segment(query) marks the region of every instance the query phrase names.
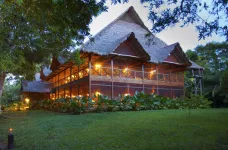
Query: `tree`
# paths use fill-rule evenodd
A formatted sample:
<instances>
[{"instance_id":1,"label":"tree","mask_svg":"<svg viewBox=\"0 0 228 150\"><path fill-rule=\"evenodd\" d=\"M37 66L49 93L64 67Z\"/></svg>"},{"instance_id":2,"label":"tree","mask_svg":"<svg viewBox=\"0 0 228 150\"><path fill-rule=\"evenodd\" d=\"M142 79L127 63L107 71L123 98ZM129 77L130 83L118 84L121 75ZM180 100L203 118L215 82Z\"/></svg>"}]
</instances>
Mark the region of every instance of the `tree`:
<instances>
[{"instance_id":1,"label":"tree","mask_svg":"<svg viewBox=\"0 0 228 150\"><path fill-rule=\"evenodd\" d=\"M2 94L5 78L7 73L11 73L15 75L22 75L27 79L33 78L37 64L44 62L49 60L51 56L56 56L62 53L69 51L69 49L77 45L81 44L86 36L90 36L89 31L89 24L95 16L99 15L99 13L107 9L104 5L104 1L97 2L94 0L51 0L47 1L41 0L9 0L5 1L1 0L0 3L0 97Z\"/></svg>"},{"instance_id":2,"label":"tree","mask_svg":"<svg viewBox=\"0 0 228 150\"><path fill-rule=\"evenodd\" d=\"M228 95L228 69L227 69L223 72L221 80L221 84L223 88L224 92L226 92Z\"/></svg>"},{"instance_id":3,"label":"tree","mask_svg":"<svg viewBox=\"0 0 228 150\"><path fill-rule=\"evenodd\" d=\"M170 27L180 24L181 27L186 26L190 24L194 24L199 34L198 35L199 39L203 39L207 37L212 35L213 33L218 34L225 37L228 42L228 30L227 26L228 12L228 0L213 0L209 1L195 0L139 0L143 4L147 4L149 11L148 19L153 23L152 28L152 33L157 33ZM111 0L114 4L127 2L130 0Z\"/></svg>"},{"instance_id":4,"label":"tree","mask_svg":"<svg viewBox=\"0 0 228 150\"><path fill-rule=\"evenodd\" d=\"M226 83L227 78L227 74L225 70L227 70L228 68L228 43L226 42L220 42L222 43L215 42L211 42L205 45L200 45L195 48L195 50L188 50L186 53L189 59L192 60L201 66L204 67L204 78L203 76L204 84L204 92L208 97L214 101L214 106L217 106L222 105L224 97L224 92L226 92L226 86L228 83Z\"/></svg>"}]
</instances>

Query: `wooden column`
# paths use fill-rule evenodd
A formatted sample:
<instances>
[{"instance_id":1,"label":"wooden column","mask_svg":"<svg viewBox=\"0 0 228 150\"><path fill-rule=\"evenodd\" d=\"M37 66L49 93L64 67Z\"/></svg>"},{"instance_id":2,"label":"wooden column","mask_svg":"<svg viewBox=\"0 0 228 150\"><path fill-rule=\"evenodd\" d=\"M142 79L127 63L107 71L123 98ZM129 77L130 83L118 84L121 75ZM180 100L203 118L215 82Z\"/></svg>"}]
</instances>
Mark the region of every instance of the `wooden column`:
<instances>
[{"instance_id":1,"label":"wooden column","mask_svg":"<svg viewBox=\"0 0 228 150\"><path fill-rule=\"evenodd\" d=\"M72 65L70 68L70 97L72 97Z\"/></svg>"},{"instance_id":2,"label":"wooden column","mask_svg":"<svg viewBox=\"0 0 228 150\"><path fill-rule=\"evenodd\" d=\"M92 57L90 53L89 58L89 67L88 65L89 69L89 97L91 98L92 97L91 88L91 57Z\"/></svg>"},{"instance_id":3,"label":"wooden column","mask_svg":"<svg viewBox=\"0 0 228 150\"><path fill-rule=\"evenodd\" d=\"M158 66L156 64L156 68L157 78L157 95L159 95L158 84L159 80L158 82L158 72L159 74L158 70Z\"/></svg>"},{"instance_id":4,"label":"wooden column","mask_svg":"<svg viewBox=\"0 0 228 150\"><path fill-rule=\"evenodd\" d=\"M78 83L77 82L78 90L78 97L80 94L79 95L80 88L79 90L80 87ZM78 81L80 77L79 76L79 69L80 67L78 65L78 79L77 79Z\"/></svg>"},{"instance_id":5,"label":"wooden column","mask_svg":"<svg viewBox=\"0 0 228 150\"><path fill-rule=\"evenodd\" d=\"M59 82L59 72L58 75L58 100L59 98L59 85L60 87Z\"/></svg>"},{"instance_id":6,"label":"wooden column","mask_svg":"<svg viewBox=\"0 0 228 150\"><path fill-rule=\"evenodd\" d=\"M144 91L144 64L142 62L142 77L143 89L143 93Z\"/></svg>"},{"instance_id":7,"label":"wooden column","mask_svg":"<svg viewBox=\"0 0 228 150\"><path fill-rule=\"evenodd\" d=\"M171 87L170 92L171 92L170 96L172 97L173 96L172 93L172 87L171 83L172 85L171 80L171 65L169 65L169 78Z\"/></svg>"},{"instance_id":8,"label":"wooden column","mask_svg":"<svg viewBox=\"0 0 228 150\"><path fill-rule=\"evenodd\" d=\"M111 99L115 98L114 97L113 83L113 59L111 59Z\"/></svg>"}]
</instances>

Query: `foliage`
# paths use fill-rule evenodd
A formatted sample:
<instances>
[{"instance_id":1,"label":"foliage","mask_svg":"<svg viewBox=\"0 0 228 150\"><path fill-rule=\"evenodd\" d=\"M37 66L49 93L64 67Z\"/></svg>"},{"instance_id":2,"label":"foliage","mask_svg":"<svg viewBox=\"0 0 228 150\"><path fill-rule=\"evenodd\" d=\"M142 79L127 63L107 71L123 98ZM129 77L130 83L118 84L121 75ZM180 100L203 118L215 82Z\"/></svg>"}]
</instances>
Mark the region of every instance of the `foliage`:
<instances>
[{"instance_id":1,"label":"foliage","mask_svg":"<svg viewBox=\"0 0 228 150\"><path fill-rule=\"evenodd\" d=\"M227 69L223 72L221 80L221 84L225 93L226 91L228 94L228 69Z\"/></svg>"},{"instance_id":2,"label":"foliage","mask_svg":"<svg viewBox=\"0 0 228 150\"><path fill-rule=\"evenodd\" d=\"M28 108L29 104L28 104L24 101L14 101L14 102L7 104L3 105L3 110L6 111L17 111L26 110Z\"/></svg>"},{"instance_id":3,"label":"foliage","mask_svg":"<svg viewBox=\"0 0 228 150\"><path fill-rule=\"evenodd\" d=\"M226 42L216 43L218 42L212 42L205 45L200 45L196 47L194 51L190 50L189 49L186 53L189 59L195 62L204 68L203 77L204 94L214 102L214 106L218 107L216 103L221 99L225 99L224 93L224 89L222 88L226 86L221 86L222 82L222 75L224 71L228 69L228 51L227 46L228 48L228 43ZM185 80L186 84L188 82L188 78L186 78ZM220 103L217 103L221 106L224 104Z\"/></svg>"},{"instance_id":4,"label":"foliage","mask_svg":"<svg viewBox=\"0 0 228 150\"><path fill-rule=\"evenodd\" d=\"M90 36L89 30L89 25L94 17L98 16L103 11L104 11L108 8L104 6L104 1L97 2L96 0L83 1L79 0L69 0L65 1L61 0L51 0L47 1L41 0L29 0L23 1L8 0L0 2L0 53L0 97L4 80L5 74L10 73L17 75L21 75L25 78L30 80L34 78L34 75L37 70L37 65L49 62L52 56L56 56L63 55L68 52L74 50L74 47L80 45L83 41L85 37Z\"/></svg>"},{"instance_id":5,"label":"foliage","mask_svg":"<svg viewBox=\"0 0 228 150\"><path fill-rule=\"evenodd\" d=\"M20 80L16 80L12 83L9 83L13 81L7 79L9 79L8 77L4 83L4 90L1 97L0 98L3 105L9 104L15 101L19 101L20 99L20 93L21 85Z\"/></svg>"},{"instance_id":6,"label":"foliage","mask_svg":"<svg viewBox=\"0 0 228 150\"><path fill-rule=\"evenodd\" d=\"M141 4L146 4L149 10L148 19L153 23L152 28L152 32L155 33L160 32L170 27L180 24L181 27L186 26L190 24L194 24L198 32L199 39L203 39L207 37L212 36L213 33L218 34L225 37L228 42L228 32L227 23L228 15L227 11L228 1L226 0L214 0L210 1L192 0L140 0ZM113 4L127 2L130 0L112 0Z\"/></svg>"},{"instance_id":7,"label":"foliage","mask_svg":"<svg viewBox=\"0 0 228 150\"><path fill-rule=\"evenodd\" d=\"M192 95L191 94L189 98L173 98L173 99L152 94L146 94L143 92L136 92L135 95L131 96L130 95L126 96L122 96L121 95L119 99L113 100L109 99L108 96L98 95L93 98L95 101L88 97L77 97L69 99L70 98L66 99L62 98L55 101L51 100L45 100L40 103L34 102L36 103L32 104L30 108L33 109L41 108L54 111L73 114L79 114L83 113L90 112L90 110L95 110L95 112L101 112L112 111L112 112L120 110L121 111L133 111L157 109L183 109L192 108L196 109L201 108L209 108L212 102L208 101L207 99L202 96L196 95ZM41 106L36 106L39 104Z\"/></svg>"}]
</instances>

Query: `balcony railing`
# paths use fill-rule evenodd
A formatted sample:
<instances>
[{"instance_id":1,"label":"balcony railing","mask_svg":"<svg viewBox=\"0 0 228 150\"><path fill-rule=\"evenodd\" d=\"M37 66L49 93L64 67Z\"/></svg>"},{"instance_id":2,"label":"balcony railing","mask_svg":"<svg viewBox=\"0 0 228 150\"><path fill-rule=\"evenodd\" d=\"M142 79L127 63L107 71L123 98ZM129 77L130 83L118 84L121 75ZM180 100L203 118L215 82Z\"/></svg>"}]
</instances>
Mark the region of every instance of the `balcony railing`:
<instances>
[{"instance_id":1,"label":"balcony railing","mask_svg":"<svg viewBox=\"0 0 228 150\"><path fill-rule=\"evenodd\" d=\"M168 83L174 83L183 84L184 82L184 78L182 73L178 73L178 72L175 73L165 74L153 72L145 72L139 71L128 69L123 69L113 68L113 79L116 81L126 82L127 80L131 80L133 83L134 81L143 82L141 81L149 82ZM68 83L72 81L78 80L85 77L89 75L89 69L87 68L84 69L79 71L80 72L75 72L70 75L66 76L66 77L61 79L58 81L53 83L54 88L55 87L63 85ZM99 78L100 80L104 79L105 80L111 80L112 75L112 71L110 67L101 67L97 68L95 67L91 67L91 73L92 77Z\"/></svg>"},{"instance_id":2,"label":"balcony railing","mask_svg":"<svg viewBox=\"0 0 228 150\"><path fill-rule=\"evenodd\" d=\"M127 69L121 69L113 68L113 77L114 79L125 80L133 80L131 79L137 80L141 80L141 82L144 78L144 81L152 81L161 82L178 83L184 83L184 78L182 73L178 73L178 72L175 73L165 74L153 72L145 72L139 71ZM91 67L91 75L94 77L103 77L112 79L111 78L112 74L111 72L111 68L105 67L95 68L97 67Z\"/></svg>"}]
</instances>

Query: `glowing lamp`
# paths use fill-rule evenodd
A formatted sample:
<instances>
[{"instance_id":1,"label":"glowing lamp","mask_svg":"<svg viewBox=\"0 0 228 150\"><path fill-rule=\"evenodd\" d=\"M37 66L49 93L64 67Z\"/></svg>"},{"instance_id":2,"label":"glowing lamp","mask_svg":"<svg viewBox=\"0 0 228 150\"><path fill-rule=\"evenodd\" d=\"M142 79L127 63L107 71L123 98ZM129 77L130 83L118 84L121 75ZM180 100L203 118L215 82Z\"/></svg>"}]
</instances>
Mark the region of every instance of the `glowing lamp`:
<instances>
[{"instance_id":1,"label":"glowing lamp","mask_svg":"<svg viewBox=\"0 0 228 150\"><path fill-rule=\"evenodd\" d=\"M96 97L97 96L102 94L101 93L97 91L98 92L95 92Z\"/></svg>"},{"instance_id":2,"label":"glowing lamp","mask_svg":"<svg viewBox=\"0 0 228 150\"><path fill-rule=\"evenodd\" d=\"M155 70L153 70L149 72L151 73L150 74L154 75L153 74L157 71Z\"/></svg>"},{"instance_id":3,"label":"glowing lamp","mask_svg":"<svg viewBox=\"0 0 228 150\"><path fill-rule=\"evenodd\" d=\"M28 99L27 97L25 100L26 103L29 103L30 101L29 97Z\"/></svg>"},{"instance_id":4,"label":"glowing lamp","mask_svg":"<svg viewBox=\"0 0 228 150\"><path fill-rule=\"evenodd\" d=\"M101 68L101 64L95 64L95 67L96 69Z\"/></svg>"},{"instance_id":5,"label":"glowing lamp","mask_svg":"<svg viewBox=\"0 0 228 150\"><path fill-rule=\"evenodd\" d=\"M12 134L13 133L13 129L11 127L9 130L9 134Z\"/></svg>"},{"instance_id":6,"label":"glowing lamp","mask_svg":"<svg viewBox=\"0 0 228 150\"><path fill-rule=\"evenodd\" d=\"M125 93L124 96L130 96L130 94L129 93Z\"/></svg>"},{"instance_id":7,"label":"glowing lamp","mask_svg":"<svg viewBox=\"0 0 228 150\"><path fill-rule=\"evenodd\" d=\"M82 78L83 76L82 72L79 72L79 77Z\"/></svg>"}]
</instances>

